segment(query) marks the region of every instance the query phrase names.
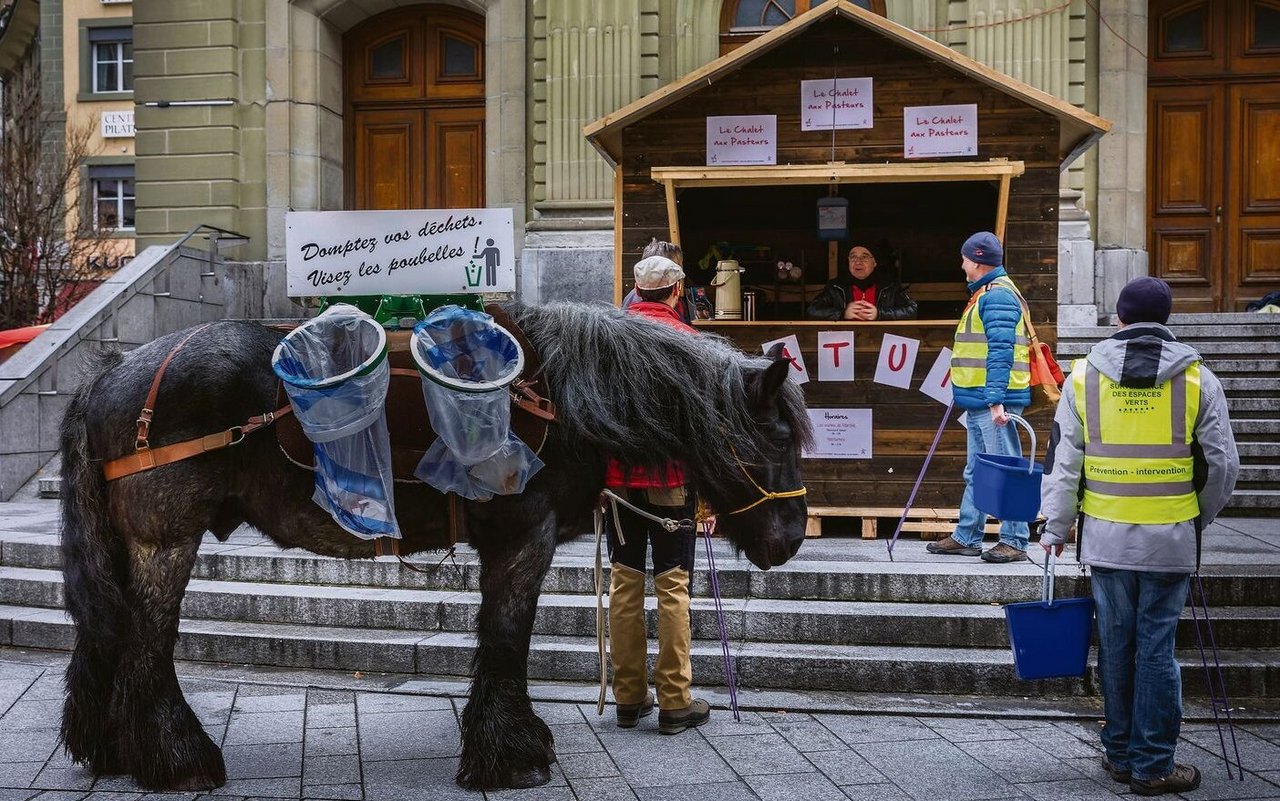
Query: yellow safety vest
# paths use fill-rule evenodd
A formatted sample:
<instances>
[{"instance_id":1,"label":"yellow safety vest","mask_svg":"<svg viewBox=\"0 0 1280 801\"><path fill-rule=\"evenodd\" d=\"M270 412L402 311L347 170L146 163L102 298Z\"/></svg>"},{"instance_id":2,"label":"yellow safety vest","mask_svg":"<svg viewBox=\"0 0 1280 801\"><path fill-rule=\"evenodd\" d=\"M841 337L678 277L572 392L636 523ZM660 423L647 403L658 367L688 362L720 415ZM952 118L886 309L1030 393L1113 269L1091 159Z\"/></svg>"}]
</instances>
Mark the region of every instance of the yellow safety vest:
<instances>
[{"instance_id":1,"label":"yellow safety vest","mask_svg":"<svg viewBox=\"0 0 1280 801\"><path fill-rule=\"evenodd\" d=\"M985 329L978 309L980 292L968 306L960 320L955 333L951 363L951 381L954 386L965 388L981 388L986 386L988 345ZM1014 293L1023 309L1015 330L1015 342L1012 367L1009 376L1008 389L1014 390L1030 388L1030 341L1028 333L1026 306L1012 281L1005 276L992 281L989 287L1003 286Z\"/></svg>"},{"instance_id":2,"label":"yellow safety vest","mask_svg":"<svg viewBox=\"0 0 1280 801\"><path fill-rule=\"evenodd\" d=\"M1135 524L1169 524L1194 519L1200 514L1193 482L1192 438L1199 410L1200 392L1200 366L1198 362L1159 386L1148 388L1123 387L1082 359L1074 362L1071 375L1077 412L1083 423L1085 438L1083 471L1084 489L1081 510L1096 519Z\"/></svg>"}]
</instances>

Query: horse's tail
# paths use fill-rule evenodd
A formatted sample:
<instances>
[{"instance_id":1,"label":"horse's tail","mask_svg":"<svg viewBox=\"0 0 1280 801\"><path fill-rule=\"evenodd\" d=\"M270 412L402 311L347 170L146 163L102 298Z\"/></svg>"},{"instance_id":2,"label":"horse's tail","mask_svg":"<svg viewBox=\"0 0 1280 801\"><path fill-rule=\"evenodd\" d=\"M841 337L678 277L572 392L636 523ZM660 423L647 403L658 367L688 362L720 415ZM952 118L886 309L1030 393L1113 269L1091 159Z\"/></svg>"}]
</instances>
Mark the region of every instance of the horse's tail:
<instances>
[{"instance_id":1,"label":"horse's tail","mask_svg":"<svg viewBox=\"0 0 1280 801\"><path fill-rule=\"evenodd\" d=\"M90 395L97 381L124 358L117 352L103 352L96 357L82 386L75 392L61 424L61 479L62 545L65 604L76 626L76 645L66 673L66 697L61 732L62 742L74 760L91 764L96 771L109 770L113 761L108 713L119 655L127 636L128 614L124 599L125 548L111 526L106 499L106 483L100 464L90 457L88 421Z\"/></svg>"}]
</instances>

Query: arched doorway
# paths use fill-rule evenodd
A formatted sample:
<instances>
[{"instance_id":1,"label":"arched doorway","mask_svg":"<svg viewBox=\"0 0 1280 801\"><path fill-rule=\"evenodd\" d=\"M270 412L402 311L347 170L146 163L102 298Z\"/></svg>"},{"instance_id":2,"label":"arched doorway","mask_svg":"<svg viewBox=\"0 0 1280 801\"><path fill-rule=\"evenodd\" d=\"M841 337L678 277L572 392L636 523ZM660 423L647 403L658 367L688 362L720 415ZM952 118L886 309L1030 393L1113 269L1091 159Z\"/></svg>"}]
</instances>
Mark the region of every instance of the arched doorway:
<instances>
[{"instance_id":1,"label":"arched doorway","mask_svg":"<svg viewBox=\"0 0 1280 801\"><path fill-rule=\"evenodd\" d=\"M426 4L400 9L373 17L350 30L344 37L346 92L345 134L347 207L353 209L484 208L485 111L484 22L480 17L452 7Z\"/></svg>"}]
</instances>

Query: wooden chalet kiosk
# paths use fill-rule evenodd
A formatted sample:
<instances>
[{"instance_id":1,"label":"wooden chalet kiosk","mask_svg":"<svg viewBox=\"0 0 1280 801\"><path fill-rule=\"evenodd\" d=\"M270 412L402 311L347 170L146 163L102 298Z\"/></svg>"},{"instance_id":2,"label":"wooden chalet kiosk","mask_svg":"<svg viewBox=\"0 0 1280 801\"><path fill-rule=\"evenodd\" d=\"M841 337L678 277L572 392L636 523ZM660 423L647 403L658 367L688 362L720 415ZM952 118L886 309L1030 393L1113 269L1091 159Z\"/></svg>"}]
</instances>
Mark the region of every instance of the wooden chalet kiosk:
<instances>
[{"instance_id":1,"label":"wooden chalet kiosk","mask_svg":"<svg viewBox=\"0 0 1280 801\"><path fill-rule=\"evenodd\" d=\"M762 344L795 335L811 380L803 386L810 410L871 410L870 454L808 457L803 464L814 534L825 516L862 518L862 536L875 536L877 520L900 515L946 406L921 391L922 381L951 339L968 295L960 265L959 247L972 232L992 229L1005 242L1006 268L1029 302L1038 334L1052 346L1055 340L1060 170L1105 133L1109 123L844 0L831 0L692 73L585 127L584 134L615 169L615 301L631 288L631 269L652 237L680 243L690 286L709 286L721 258L739 262L742 289L755 297L754 320L705 320L696 325L730 338L746 352L760 352ZM847 269L847 250L860 243L878 252L878 270L905 284L919 305L918 320L828 323L806 319L806 306L830 278ZM961 495L966 436L955 408L914 506L912 529L930 536L948 532ZM909 159L904 128L940 118L944 127L956 117L920 112L917 107L970 106L969 154ZM742 152L724 150L707 118L729 118L729 126L759 116L776 118L773 162L741 164ZM852 332L856 354L854 380L818 381L818 339L821 332ZM920 342L907 389L872 380L886 334ZM860 112L867 127L850 128L818 99L823 85L805 81L825 81L844 100L872 97ZM847 201L847 236L836 242L819 238L817 205ZM1041 409L1030 416L1043 441L1050 426L1051 412ZM778 261L792 263L798 276L779 279Z\"/></svg>"}]
</instances>

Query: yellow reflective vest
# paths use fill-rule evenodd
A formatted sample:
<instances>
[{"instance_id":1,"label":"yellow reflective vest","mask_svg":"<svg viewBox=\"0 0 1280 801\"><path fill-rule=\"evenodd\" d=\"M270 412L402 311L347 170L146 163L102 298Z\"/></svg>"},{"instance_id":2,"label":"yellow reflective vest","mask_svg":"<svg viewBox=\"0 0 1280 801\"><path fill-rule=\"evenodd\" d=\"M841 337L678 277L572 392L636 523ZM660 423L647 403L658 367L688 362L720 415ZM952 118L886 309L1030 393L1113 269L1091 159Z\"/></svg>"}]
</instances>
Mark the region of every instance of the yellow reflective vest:
<instances>
[{"instance_id":1,"label":"yellow reflective vest","mask_svg":"<svg viewBox=\"0 0 1280 801\"><path fill-rule=\"evenodd\" d=\"M1096 519L1133 524L1168 524L1194 519L1200 514L1193 482L1193 459L1191 445L1200 404L1200 363L1196 363L1164 383L1150 388L1123 387L1081 358L1074 362L1071 375L1077 412L1083 424L1084 447L1082 512Z\"/></svg>"},{"instance_id":2,"label":"yellow reflective vest","mask_svg":"<svg viewBox=\"0 0 1280 801\"><path fill-rule=\"evenodd\" d=\"M951 381L954 386L965 388L981 388L986 386L988 346L984 325L978 310L980 292L967 307L959 322L955 333L951 363ZM1024 390L1030 388L1030 340L1028 332L1026 305L1012 281L1005 276L992 281L987 287L1002 286L1015 293L1023 310L1016 327L1013 360L1009 376L1008 390Z\"/></svg>"}]
</instances>

